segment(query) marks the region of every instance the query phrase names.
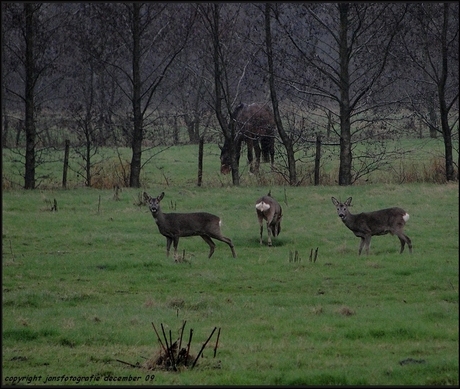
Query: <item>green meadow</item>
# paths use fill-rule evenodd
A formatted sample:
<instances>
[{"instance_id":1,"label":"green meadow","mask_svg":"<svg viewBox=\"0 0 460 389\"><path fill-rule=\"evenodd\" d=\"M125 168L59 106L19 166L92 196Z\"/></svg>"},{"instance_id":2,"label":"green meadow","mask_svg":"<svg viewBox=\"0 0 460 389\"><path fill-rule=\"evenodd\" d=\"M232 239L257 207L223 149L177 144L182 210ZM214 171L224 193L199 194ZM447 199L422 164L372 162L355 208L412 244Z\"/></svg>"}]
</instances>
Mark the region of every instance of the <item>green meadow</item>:
<instances>
[{"instance_id":1,"label":"green meadow","mask_svg":"<svg viewBox=\"0 0 460 389\"><path fill-rule=\"evenodd\" d=\"M367 150L361 145L356 145L353 151L354 155L367 156L367 164L371 159L379 160L379 169L359 178L355 184L359 185L372 184L441 183L445 182L444 164L444 147L441 139L404 139L388 140L383 145L386 155L384 159L382 149ZM146 149L142 155L141 181L144 186L164 188L185 186L190 187L197 187L199 145L177 145L175 146L162 146ZM111 189L116 185L123 187L128 180L129 166L131 159L131 150L127 148L99 148L97 155L92 157L92 187L99 189ZM247 187L283 186L287 184L287 169L283 156L285 150L277 143L276 165L278 173L271 172L268 164L261 164L261 174L257 176L248 173L248 167L246 163L246 148L243 149L240 165L240 186ZM41 153L36 169L36 185L38 189L48 190L62 187L64 151L56 150ZM217 188L232 186L231 175L220 175L220 150L218 145L205 143L203 153L202 187ZM21 189L24 184L24 158L18 151L3 149L3 158L2 185L3 189ZM339 158L337 146L324 145L321 152L320 173L320 185L338 185ZM309 146L296 152L297 178L301 186L311 186L314 182L315 144ZM85 187L83 161L71 148L67 182L68 189ZM453 161L458 161L458 153L454 147ZM363 169L358 158L357 169Z\"/></svg>"},{"instance_id":2,"label":"green meadow","mask_svg":"<svg viewBox=\"0 0 460 389\"><path fill-rule=\"evenodd\" d=\"M229 177L218 174L218 150L205 148L203 186L196 186L196 147L172 148L159 155L143 170L143 188L114 190L82 187L75 176L71 189L59 189L61 166L48 167L46 188L32 191L4 188L2 196L2 386L14 384L83 385L459 385L459 309L458 184L379 182L343 187L333 185L288 187L273 179L245 175L241 187L232 187ZM162 212L208 211L222 217L222 233L234 241L237 258L233 258L227 244L217 241L213 258L207 259L209 248L199 236L179 239L179 260L166 256L166 238L161 235L141 195L144 190L154 197L165 191ZM373 237L369 255L358 256L359 239L340 222L330 196L343 200L352 195L352 214L393 206L403 207L411 216L404 230L413 242L413 253L399 253L400 241L391 235ZM149 369L146 364L162 350L152 324L156 327L164 344L161 327L176 340L185 321L183 345L190 341L189 330L194 329L189 353L196 357L215 327L221 331L217 342L217 330L206 345L194 368L185 365L177 370ZM269 248L264 225L264 245L259 245L259 229L254 205L258 197L270 191L283 207L282 231ZM3 179L16 180L12 164L6 163Z\"/></svg>"}]
</instances>

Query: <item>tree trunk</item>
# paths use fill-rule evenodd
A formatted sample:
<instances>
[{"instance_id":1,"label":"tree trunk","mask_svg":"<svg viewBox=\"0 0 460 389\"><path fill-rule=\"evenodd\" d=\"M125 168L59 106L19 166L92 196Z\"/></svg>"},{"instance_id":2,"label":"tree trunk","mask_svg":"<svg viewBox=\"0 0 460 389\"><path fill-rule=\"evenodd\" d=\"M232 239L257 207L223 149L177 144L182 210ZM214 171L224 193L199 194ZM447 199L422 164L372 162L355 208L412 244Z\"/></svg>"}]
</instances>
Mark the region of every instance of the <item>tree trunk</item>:
<instances>
[{"instance_id":1,"label":"tree trunk","mask_svg":"<svg viewBox=\"0 0 460 389\"><path fill-rule=\"evenodd\" d=\"M224 97L223 85L225 85L223 72L221 68L220 57L221 50L219 33L220 25L219 20L220 4L215 3L212 4L213 14L212 21L213 19L212 34L214 70L215 104L215 110L217 118L225 139L230 146L231 164L232 180L233 186L239 186L239 154L237 158L237 153L239 153L241 143L235 140L235 122L233 119L229 103ZM227 112L230 112L230 121L228 124L222 112L222 101L225 101L227 106L226 108Z\"/></svg>"},{"instance_id":2,"label":"tree trunk","mask_svg":"<svg viewBox=\"0 0 460 389\"><path fill-rule=\"evenodd\" d=\"M234 136L235 133L234 124L236 122L231 119L232 124L230 126L230 135L232 140L230 143L230 152L232 157L231 160L231 165L232 179L233 185L238 186L240 185L239 168L240 154L241 152L242 140L241 136L238 140L234 141L235 137Z\"/></svg>"},{"instance_id":3,"label":"tree trunk","mask_svg":"<svg viewBox=\"0 0 460 389\"><path fill-rule=\"evenodd\" d=\"M2 123L2 144L5 148L8 144L9 122L6 107L6 98L1 98L1 109L3 122ZM6 95L6 83L2 82L1 88L2 88L1 92L3 97ZM5 59L5 46L3 43L1 46L1 57ZM1 70L2 74L2 80L4 80L6 71L3 65ZM3 37L4 35L4 25L2 22L1 31Z\"/></svg>"},{"instance_id":4,"label":"tree trunk","mask_svg":"<svg viewBox=\"0 0 460 389\"><path fill-rule=\"evenodd\" d=\"M86 149L85 162L86 185L87 187L91 187L92 185L91 163L91 144L88 138L85 145Z\"/></svg>"},{"instance_id":5,"label":"tree trunk","mask_svg":"<svg viewBox=\"0 0 460 389\"><path fill-rule=\"evenodd\" d=\"M428 96L427 100L428 106L429 130L430 138L435 139L437 138L438 128L438 124L437 126L438 120L437 115L435 107L435 98L434 94L429 96Z\"/></svg>"},{"instance_id":6,"label":"tree trunk","mask_svg":"<svg viewBox=\"0 0 460 389\"><path fill-rule=\"evenodd\" d=\"M315 158L314 179L314 185L317 186L320 184L320 172L321 152L321 135L317 133L316 138L316 153Z\"/></svg>"},{"instance_id":7,"label":"tree trunk","mask_svg":"<svg viewBox=\"0 0 460 389\"><path fill-rule=\"evenodd\" d=\"M141 4L135 2L132 4L133 8L133 89L132 103L133 107L133 115L134 123L132 141L132 157L130 169L130 187L136 188L140 187L140 176L142 151L143 131L143 121L141 109L141 89L140 66L140 10Z\"/></svg>"},{"instance_id":8,"label":"tree trunk","mask_svg":"<svg viewBox=\"0 0 460 389\"><path fill-rule=\"evenodd\" d=\"M204 141L204 137L201 137L199 143L198 165L198 177L197 186L200 187L202 186L203 166L203 157Z\"/></svg>"},{"instance_id":9,"label":"tree trunk","mask_svg":"<svg viewBox=\"0 0 460 389\"><path fill-rule=\"evenodd\" d=\"M36 132L34 112L35 109L34 104L35 68L34 59L34 25L33 21L34 17L34 3L24 3L24 8L26 24L25 29L26 30L25 37L26 47L25 70L26 74L25 87L25 120L26 142L25 173L25 182L24 189L35 189L35 152Z\"/></svg>"},{"instance_id":10,"label":"tree trunk","mask_svg":"<svg viewBox=\"0 0 460 389\"><path fill-rule=\"evenodd\" d=\"M192 112L192 113L184 115L184 119L186 126L189 138L190 143L193 144L199 144L200 140L199 130L200 128L200 120L199 116L196 112Z\"/></svg>"},{"instance_id":11,"label":"tree trunk","mask_svg":"<svg viewBox=\"0 0 460 389\"><path fill-rule=\"evenodd\" d=\"M65 190L66 189L67 181L67 176L69 160L69 156L70 142L69 140L65 140L65 149L64 160L63 171L62 186Z\"/></svg>"},{"instance_id":12,"label":"tree trunk","mask_svg":"<svg viewBox=\"0 0 460 389\"><path fill-rule=\"evenodd\" d=\"M339 185L351 185L352 181L352 177L351 173L352 165L351 136L350 113L349 88L349 59L347 33L348 33L348 15L349 3L339 3L340 19L340 46L339 50L340 60L340 93L341 97L340 106L340 124L341 128L340 143Z\"/></svg>"},{"instance_id":13,"label":"tree trunk","mask_svg":"<svg viewBox=\"0 0 460 389\"><path fill-rule=\"evenodd\" d=\"M455 181L453 161L451 129L449 125L448 118L449 109L448 109L445 97L446 95L446 86L448 74L448 61L447 38L449 3L444 3L444 22L442 28L441 44L442 46L442 67L440 81L438 85L438 92L440 109L441 125L445 149L445 159L446 181Z\"/></svg>"},{"instance_id":14,"label":"tree trunk","mask_svg":"<svg viewBox=\"0 0 460 389\"><path fill-rule=\"evenodd\" d=\"M284 146L286 150L289 174L289 184L293 186L297 185L297 180L294 151L292 141L284 129L279 111L277 95L275 86L274 75L273 53L273 49L270 20L270 4L266 2L265 9L265 32L267 56L269 76L270 93L272 102L274 116L278 131Z\"/></svg>"}]
</instances>

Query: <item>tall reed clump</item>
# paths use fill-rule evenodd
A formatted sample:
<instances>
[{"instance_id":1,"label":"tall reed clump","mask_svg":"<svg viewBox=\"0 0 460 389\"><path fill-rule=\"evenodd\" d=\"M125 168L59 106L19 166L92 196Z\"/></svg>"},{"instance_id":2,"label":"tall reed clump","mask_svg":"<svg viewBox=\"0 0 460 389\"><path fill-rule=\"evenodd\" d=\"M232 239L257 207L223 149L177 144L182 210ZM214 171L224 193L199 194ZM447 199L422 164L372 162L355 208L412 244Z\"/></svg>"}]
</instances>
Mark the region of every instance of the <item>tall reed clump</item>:
<instances>
[{"instance_id":1,"label":"tall reed clump","mask_svg":"<svg viewBox=\"0 0 460 389\"><path fill-rule=\"evenodd\" d=\"M128 161L116 161L112 160L101 165L99 174L94 177L92 181L92 187L98 189L111 189L115 187L129 187L129 179L130 165Z\"/></svg>"},{"instance_id":2,"label":"tall reed clump","mask_svg":"<svg viewBox=\"0 0 460 389\"><path fill-rule=\"evenodd\" d=\"M443 158L439 157L432 157L426 164L422 162L422 163L409 162L401 161L397 169L393 167L390 180L394 182L403 183L416 183L418 182L442 184L446 182L445 167L445 162Z\"/></svg>"}]
</instances>

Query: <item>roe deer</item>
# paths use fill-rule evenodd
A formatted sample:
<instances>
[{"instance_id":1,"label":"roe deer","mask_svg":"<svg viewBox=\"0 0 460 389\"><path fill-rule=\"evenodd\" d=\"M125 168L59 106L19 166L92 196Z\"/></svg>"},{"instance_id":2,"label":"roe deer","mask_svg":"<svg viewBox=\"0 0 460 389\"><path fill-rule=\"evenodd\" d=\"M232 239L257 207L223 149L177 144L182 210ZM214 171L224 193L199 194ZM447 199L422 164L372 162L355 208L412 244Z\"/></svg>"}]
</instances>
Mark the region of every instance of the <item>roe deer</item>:
<instances>
[{"instance_id":1,"label":"roe deer","mask_svg":"<svg viewBox=\"0 0 460 389\"><path fill-rule=\"evenodd\" d=\"M228 244L232 252L233 257L236 257L232 240L222 235L220 229L221 221L218 216L206 212L186 213L163 213L160 208L160 202L164 196L164 191L158 197L154 198L144 192L144 198L162 235L166 237L167 241L167 256L169 256L171 243L174 243L174 255L176 258L177 252L177 248L180 237L201 236L210 248L208 259L213 255L216 246L211 237Z\"/></svg>"},{"instance_id":2,"label":"roe deer","mask_svg":"<svg viewBox=\"0 0 460 389\"><path fill-rule=\"evenodd\" d=\"M263 229L263 221L266 220L267 227L268 241L268 246L272 246L271 234L274 238L278 236L281 230L282 209L279 203L275 199L271 197L271 190L268 195L260 197L256 202L256 209L259 223L260 227L260 244L264 243L262 239Z\"/></svg>"},{"instance_id":3,"label":"roe deer","mask_svg":"<svg viewBox=\"0 0 460 389\"><path fill-rule=\"evenodd\" d=\"M348 209L353 197L349 197L343 204L333 197L331 202L336 206L338 215L346 226L357 236L361 238L359 249L360 256L364 246L366 254L369 254L369 249L371 237L375 235L384 235L388 233L398 236L401 243L400 254L403 250L406 242L409 248L410 253L412 253L412 243L409 237L405 235L403 231L405 224L409 218L409 214L401 208L396 207L352 215Z\"/></svg>"}]
</instances>

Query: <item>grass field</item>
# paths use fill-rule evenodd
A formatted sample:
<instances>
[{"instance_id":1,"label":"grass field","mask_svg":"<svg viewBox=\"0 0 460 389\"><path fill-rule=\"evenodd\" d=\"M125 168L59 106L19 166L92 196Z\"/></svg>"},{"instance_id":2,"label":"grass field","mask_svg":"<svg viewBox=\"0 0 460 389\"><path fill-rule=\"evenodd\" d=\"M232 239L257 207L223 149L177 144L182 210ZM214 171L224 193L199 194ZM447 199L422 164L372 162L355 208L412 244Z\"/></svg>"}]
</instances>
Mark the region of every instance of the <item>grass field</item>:
<instances>
[{"instance_id":1,"label":"grass field","mask_svg":"<svg viewBox=\"0 0 460 389\"><path fill-rule=\"evenodd\" d=\"M195 186L196 178L183 179L184 165L157 160L142 189L123 189L115 201L113 191L82 188L67 190L4 190L2 198L3 333L2 350L2 385L19 384L82 385L231 385L459 385L459 309L458 184L375 184L346 187L330 186L285 187L268 185L233 187L227 184ZM199 237L181 238L178 251L185 254L182 263L166 257L166 239L161 236L147 207L139 203L139 195L144 189L154 197L164 190L163 212L185 212L203 210L222 216L224 234L233 240L238 258L233 259L227 245L219 241L212 259L207 259L208 245ZM339 220L330 196L342 199L353 196L352 214L397 205L411 214L405 231L412 240L415 252L399 254L399 240L391 235L373 237L369 256L357 256L359 241ZM216 334L212 337L194 369L184 367L178 371L148 370L142 365L161 350L151 322L177 339L185 319L184 343L189 340L189 329L194 329L190 353L195 356L215 327L221 330L215 358ZM254 201L270 189L283 207L282 231L272 247L260 246ZM309 261L310 252L318 248L317 262ZM56 199L57 211L50 211Z\"/></svg>"},{"instance_id":2,"label":"grass field","mask_svg":"<svg viewBox=\"0 0 460 389\"><path fill-rule=\"evenodd\" d=\"M359 179L357 184L445 183L444 148L441 139L401 139L397 141L388 140L386 144L387 150L386 164ZM163 187L196 186L198 178L198 145L180 145L168 147L158 147L144 151L142 157L141 184L148 186L157 185ZM111 189L115 185L124 186L124 182L129 182L128 175L132 152L129 148L119 149L119 157L113 148L100 148L97 155L93 159L93 172L92 187L99 189ZM64 151L49 151L38 159L52 161L38 165L36 169L36 184L39 189L54 189L62 187L63 164ZM204 144L202 187L209 188L232 186L231 175L220 175L220 151L217 144ZM3 156L2 189L21 189L24 184L24 158L12 151L4 149ZM280 186L287 184L287 180L279 174L272 174L267 164L261 164L261 171L269 173L258 176L248 174L245 150L243 150L240 165L240 185L244 187L263 186ZM323 146L321 156L320 185L336 185L338 181L339 160L337 146ZM297 178L301 186L311 186L314 181L314 170L315 148L313 143L309 150L301 150L296 153ZM81 160L71 151L67 181L67 188L71 189L84 187L85 183ZM279 171L284 171L287 177L287 168L278 153L275 163ZM353 151L355 157L378 151L365 151L358 148ZM454 161L458 162L457 144L453 156ZM277 144L277 152L285 154L285 150ZM359 169L360 163L357 157L354 165Z\"/></svg>"}]
</instances>

